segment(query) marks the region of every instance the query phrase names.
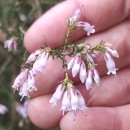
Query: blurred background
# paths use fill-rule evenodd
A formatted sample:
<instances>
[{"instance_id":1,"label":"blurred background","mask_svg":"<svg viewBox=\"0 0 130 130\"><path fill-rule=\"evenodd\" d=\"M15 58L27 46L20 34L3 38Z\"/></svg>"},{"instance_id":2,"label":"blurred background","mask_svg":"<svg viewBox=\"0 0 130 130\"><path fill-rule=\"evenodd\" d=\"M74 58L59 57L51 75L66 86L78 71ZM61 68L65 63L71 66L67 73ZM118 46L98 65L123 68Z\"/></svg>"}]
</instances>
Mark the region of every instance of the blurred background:
<instances>
[{"instance_id":1,"label":"blurred background","mask_svg":"<svg viewBox=\"0 0 130 130\"><path fill-rule=\"evenodd\" d=\"M24 99L24 100L20 102L20 98L17 93L14 94L12 89L11 87L15 78L18 74L20 70L20 66L25 60L28 54L25 51L25 49L23 45L23 38L24 34L26 31L36 19L37 19L45 12L50 8L55 5L59 2L63 1L61 0L0 0L0 130L41 130L32 124L28 118L26 112L26 103L25 101L29 99ZM16 41L18 44L19 48L17 53L14 53L8 52L8 50L4 48L4 45L5 41L15 36ZM58 128L54 128L52 129L48 129L51 130L58 130Z\"/></svg>"}]
</instances>

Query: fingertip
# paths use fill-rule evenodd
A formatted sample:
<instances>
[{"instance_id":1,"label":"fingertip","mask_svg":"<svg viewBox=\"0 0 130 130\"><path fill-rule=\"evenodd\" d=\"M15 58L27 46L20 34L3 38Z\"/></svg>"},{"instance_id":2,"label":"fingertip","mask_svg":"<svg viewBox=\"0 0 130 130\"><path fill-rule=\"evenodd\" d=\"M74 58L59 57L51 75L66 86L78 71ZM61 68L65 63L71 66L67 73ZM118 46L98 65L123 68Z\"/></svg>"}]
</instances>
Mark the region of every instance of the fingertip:
<instances>
[{"instance_id":1,"label":"fingertip","mask_svg":"<svg viewBox=\"0 0 130 130\"><path fill-rule=\"evenodd\" d=\"M29 117L32 122L38 127L46 129L50 128L55 127L57 126L62 114L60 110L58 109L61 109L57 106L53 108L52 109L52 104L49 103L49 98L50 100L51 95L48 95L44 96L46 95L38 97L37 97L33 99L29 102L27 110L28 114Z\"/></svg>"},{"instance_id":2,"label":"fingertip","mask_svg":"<svg viewBox=\"0 0 130 130\"><path fill-rule=\"evenodd\" d=\"M61 130L112 130L114 125L113 114L114 116L114 111L112 109L108 108L102 108L97 107L93 108L89 108L85 111L87 112L85 114L84 111L78 111L75 117L71 112L70 112L65 115L61 120L60 122L60 126Z\"/></svg>"}]
</instances>

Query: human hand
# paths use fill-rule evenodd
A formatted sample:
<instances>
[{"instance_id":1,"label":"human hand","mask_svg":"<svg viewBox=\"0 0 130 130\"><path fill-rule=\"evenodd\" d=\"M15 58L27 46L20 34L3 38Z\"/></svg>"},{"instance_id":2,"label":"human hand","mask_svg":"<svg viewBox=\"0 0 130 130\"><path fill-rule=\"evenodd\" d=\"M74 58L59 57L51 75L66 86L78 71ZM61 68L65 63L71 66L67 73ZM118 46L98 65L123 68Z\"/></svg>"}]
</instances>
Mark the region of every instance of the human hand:
<instances>
[{"instance_id":1,"label":"human hand","mask_svg":"<svg viewBox=\"0 0 130 130\"><path fill-rule=\"evenodd\" d=\"M129 58L130 54L130 40L129 36L130 30L130 0L101 0L100 2L95 0L69 0L62 3L53 8L36 21L32 26L27 32L25 36L25 46L29 52L33 52L35 50L40 48L46 42L50 48L55 48L61 46L65 38L65 34L67 30L67 19L71 17L76 9L81 8L82 18L80 19L88 21L93 25L95 25L96 33L86 38L86 43L98 43L103 40L112 44L115 49L119 52L120 57L116 61L117 66L118 70L117 77L111 76L106 76L106 69L104 61L101 59L98 64L98 67L101 78L101 83L99 87L94 87L89 91L87 91L83 84L79 83L77 78L73 79L75 85L82 93L84 97L89 108L86 110L87 116L82 111L78 111L74 122L73 117L70 111L63 116L60 110L60 102L57 107L52 108L52 104L49 103L49 99L50 99L57 86L59 81L63 80L63 70L61 65L61 61L57 59L53 60L50 58L45 69L43 73L37 75L36 79L36 83L38 91L33 94L30 102L28 106L28 112L29 116L33 123L39 127L44 128L48 128L53 127L59 125L62 130L118 130L116 129L125 130L130 129L130 110L129 112L130 107L129 102L130 104L130 79L129 81L130 70L129 68L130 62ZM87 36L84 32L78 30L74 32L73 42L79 40Z\"/></svg>"}]
</instances>

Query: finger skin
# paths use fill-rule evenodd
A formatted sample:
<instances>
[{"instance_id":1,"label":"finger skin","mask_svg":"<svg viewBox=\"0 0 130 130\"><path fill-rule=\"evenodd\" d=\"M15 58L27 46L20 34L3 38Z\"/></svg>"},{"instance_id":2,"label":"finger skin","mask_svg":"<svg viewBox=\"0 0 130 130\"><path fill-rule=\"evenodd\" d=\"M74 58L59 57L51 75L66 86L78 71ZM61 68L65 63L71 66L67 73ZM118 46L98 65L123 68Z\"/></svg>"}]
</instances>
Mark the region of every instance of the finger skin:
<instances>
[{"instance_id":1,"label":"finger skin","mask_svg":"<svg viewBox=\"0 0 130 130\"><path fill-rule=\"evenodd\" d=\"M76 9L81 8L81 20L90 22L93 26L94 24L97 32L101 31L118 23L122 21L128 17L129 13L130 4L126 4L128 0L113 0L115 1L107 0L100 0L100 3L95 0L69 0L64 2L63 2L54 7L35 22L27 32L24 39L25 46L27 50L31 52L37 49L38 49L46 43L47 43L49 47L54 48L61 46L63 44L67 30L67 19L71 17L75 11ZM75 40L73 41L78 40L86 34L81 31L75 31L73 39Z\"/></svg>"},{"instance_id":2,"label":"finger skin","mask_svg":"<svg viewBox=\"0 0 130 130\"><path fill-rule=\"evenodd\" d=\"M77 112L77 116L75 116L75 121L74 119L73 121L74 117L72 115L72 113L68 113L62 118L60 122L60 126L61 130L129 130L130 128L130 113L129 108L130 110L130 105L125 105L127 106L122 106L113 108L109 107L92 107L87 109L87 116L84 115L83 111L81 111Z\"/></svg>"},{"instance_id":3,"label":"finger skin","mask_svg":"<svg viewBox=\"0 0 130 130\"><path fill-rule=\"evenodd\" d=\"M40 96L33 99L29 102L27 110L28 114L29 117L34 124L39 127L42 128L46 129L49 128L58 126L58 124L60 120L60 119L62 116L62 111L60 111L60 107L59 102L57 107L53 107L52 109L52 104L49 103L49 102L51 95L43 95L45 96Z\"/></svg>"},{"instance_id":4,"label":"finger skin","mask_svg":"<svg viewBox=\"0 0 130 130\"><path fill-rule=\"evenodd\" d=\"M130 26L130 22L128 21L125 22L114 27L108 30L104 31L104 33L101 33L97 34L90 39L88 39L91 44L90 40L91 42L92 40L95 44L96 43L102 39L109 42L113 44L114 48L115 49L119 52L119 56L120 56L118 59L114 58L115 62L116 60L116 65L118 69L121 69L126 67L129 66L130 62L129 58L130 52L129 32ZM36 78L36 85L38 89L38 91L34 92L33 97L36 96L44 94L47 94L55 91L55 89L60 81L63 80L64 74L63 76L63 72L62 63L60 59L56 59L54 60L50 58L50 60L48 61L43 73L40 73ZM102 59L98 61L98 68L101 77L104 75L106 75L107 71L104 59L102 57ZM79 82L78 75L76 78L72 78L71 71L70 69L69 74L70 78L72 79L74 83L78 83Z\"/></svg>"},{"instance_id":5,"label":"finger skin","mask_svg":"<svg viewBox=\"0 0 130 130\"><path fill-rule=\"evenodd\" d=\"M130 105L126 105L118 107L90 107L87 109L86 109L85 113L82 111L77 111L77 113L75 117L72 112L67 113L62 117L61 111L60 111L58 107L51 108L50 104L48 102L50 95L46 95L48 96L44 96L38 97L32 100L28 105L28 113L29 117L34 124L39 127L44 129L51 128L57 126L59 121L60 121L60 126L61 130L129 130L130 128L130 113L129 108L130 110Z\"/></svg>"}]
</instances>

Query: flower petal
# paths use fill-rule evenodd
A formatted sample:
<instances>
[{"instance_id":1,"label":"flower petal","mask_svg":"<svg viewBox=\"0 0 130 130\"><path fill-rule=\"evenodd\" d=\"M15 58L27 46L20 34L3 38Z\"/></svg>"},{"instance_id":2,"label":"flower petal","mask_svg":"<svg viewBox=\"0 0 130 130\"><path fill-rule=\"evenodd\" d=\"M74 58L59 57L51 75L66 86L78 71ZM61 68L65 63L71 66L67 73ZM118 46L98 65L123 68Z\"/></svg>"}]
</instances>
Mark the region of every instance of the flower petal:
<instances>
[{"instance_id":1,"label":"flower petal","mask_svg":"<svg viewBox=\"0 0 130 130\"><path fill-rule=\"evenodd\" d=\"M81 59L80 57L77 57L75 60L74 64L72 68L72 76L74 77L78 74L80 69Z\"/></svg>"},{"instance_id":2,"label":"flower petal","mask_svg":"<svg viewBox=\"0 0 130 130\"><path fill-rule=\"evenodd\" d=\"M84 64L83 60L80 67L80 71L79 76L82 83L84 83L85 82L87 75L85 62Z\"/></svg>"}]
</instances>

